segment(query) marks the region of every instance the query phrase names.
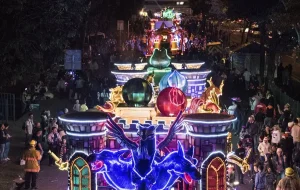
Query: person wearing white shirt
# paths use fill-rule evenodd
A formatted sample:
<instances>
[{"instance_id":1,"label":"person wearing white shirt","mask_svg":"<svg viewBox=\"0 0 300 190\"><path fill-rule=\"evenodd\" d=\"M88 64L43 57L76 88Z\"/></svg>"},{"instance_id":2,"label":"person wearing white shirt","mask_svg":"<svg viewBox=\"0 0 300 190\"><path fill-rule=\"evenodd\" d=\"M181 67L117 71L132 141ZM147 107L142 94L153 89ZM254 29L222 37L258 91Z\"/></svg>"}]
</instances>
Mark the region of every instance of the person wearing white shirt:
<instances>
[{"instance_id":1,"label":"person wearing white shirt","mask_svg":"<svg viewBox=\"0 0 300 190\"><path fill-rule=\"evenodd\" d=\"M81 106L78 99L77 101L76 99L76 102L73 107L73 110L79 112L80 110L80 106Z\"/></svg>"},{"instance_id":2,"label":"person wearing white shirt","mask_svg":"<svg viewBox=\"0 0 300 190\"><path fill-rule=\"evenodd\" d=\"M274 144L279 144L279 143L281 139L281 133L278 125L275 125L273 130L272 135L271 143Z\"/></svg>"},{"instance_id":3,"label":"person wearing white shirt","mask_svg":"<svg viewBox=\"0 0 300 190\"><path fill-rule=\"evenodd\" d=\"M246 68L243 74L243 75L245 82L245 87L247 91L249 88L250 81L251 75L251 74Z\"/></svg>"},{"instance_id":4,"label":"person wearing white shirt","mask_svg":"<svg viewBox=\"0 0 300 190\"><path fill-rule=\"evenodd\" d=\"M33 129L34 125L33 118L33 113L29 113L29 117L27 121L25 123L25 131L26 139L26 143L30 141L28 140L31 140Z\"/></svg>"},{"instance_id":5,"label":"person wearing white shirt","mask_svg":"<svg viewBox=\"0 0 300 190\"><path fill-rule=\"evenodd\" d=\"M298 123L298 119L294 119L294 124L291 130L291 136L293 137L293 141L295 146L298 151L300 150L300 127Z\"/></svg>"},{"instance_id":6,"label":"person wearing white shirt","mask_svg":"<svg viewBox=\"0 0 300 190\"><path fill-rule=\"evenodd\" d=\"M268 136L264 137L263 142L260 143L258 147L258 150L260 154L260 158L262 163L264 163L266 160L267 153L268 155L271 151L271 146L269 142L268 141L268 137L266 137Z\"/></svg>"},{"instance_id":7,"label":"person wearing white shirt","mask_svg":"<svg viewBox=\"0 0 300 190\"><path fill-rule=\"evenodd\" d=\"M228 107L228 114L230 115L234 115L234 113L237 107L237 105L235 101L233 101L231 106Z\"/></svg>"}]
</instances>

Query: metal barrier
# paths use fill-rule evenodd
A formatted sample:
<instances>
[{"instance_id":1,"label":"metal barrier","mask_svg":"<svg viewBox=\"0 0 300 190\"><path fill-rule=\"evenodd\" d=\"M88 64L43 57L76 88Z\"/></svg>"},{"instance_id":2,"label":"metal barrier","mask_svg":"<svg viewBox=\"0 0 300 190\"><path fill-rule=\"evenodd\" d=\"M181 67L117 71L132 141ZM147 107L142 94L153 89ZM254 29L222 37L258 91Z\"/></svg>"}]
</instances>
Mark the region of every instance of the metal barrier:
<instances>
[{"instance_id":1,"label":"metal barrier","mask_svg":"<svg viewBox=\"0 0 300 190\"><path fill-rule=\"evenodd\" d=\"M274 84L272 84L271 83L270 88L273 93L275 101L275 105L279 104L280 106L281 104L281 109L284 104L289 103L293 114L297 117L300 117L300 102L295 100L287 95L286 93L282 92L282 91L279 87Z\"/></svg>"},{"instance_id":2,"label":"metal barrier","mask_svg":"<svg viewBox=\"0 0 300 190\"><path fill-rule=\"evenodd\" d=\"M11 120L15 121L16 116L15 111L16 106L15 105L15 94L5 93L0 93L0 119L3 120L7 120L5 121Z\"/></svg>"}]
</instances>

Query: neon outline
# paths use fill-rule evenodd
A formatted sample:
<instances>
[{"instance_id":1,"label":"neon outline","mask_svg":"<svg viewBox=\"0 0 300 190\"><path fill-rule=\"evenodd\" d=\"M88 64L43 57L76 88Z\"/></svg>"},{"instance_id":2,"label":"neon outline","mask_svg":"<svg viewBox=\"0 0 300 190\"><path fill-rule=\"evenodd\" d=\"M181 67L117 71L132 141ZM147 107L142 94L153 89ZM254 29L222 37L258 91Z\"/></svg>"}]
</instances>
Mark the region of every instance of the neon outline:
<instances>
[{"instance_id":1,"label":"neon outline","mask_svg":"<svg viewBox=\"0 0 300 190\"><path fill-rule=\"evenodd\" d=\"M82 133L84 134L80 133L75 133L66 131L66 134L70 136L81 137L86 137L99 136L106 135L107 131L106 129L105 131L92 133Z\"/></svg>"},{"instance_id":2,"label":"neon outline","mask_svg":"<svg viewBox=\"0 0 300 190\"><path fill-rule=\"evenodd\" d=\"M195 120L191 120L187 119L189 120L184 119L183 121L186 122L195 123L210 124L222 124L229 123L233 122L237 120L236 116L234 119L221 121L207 121Z\"/></svg>"}]
</instances>

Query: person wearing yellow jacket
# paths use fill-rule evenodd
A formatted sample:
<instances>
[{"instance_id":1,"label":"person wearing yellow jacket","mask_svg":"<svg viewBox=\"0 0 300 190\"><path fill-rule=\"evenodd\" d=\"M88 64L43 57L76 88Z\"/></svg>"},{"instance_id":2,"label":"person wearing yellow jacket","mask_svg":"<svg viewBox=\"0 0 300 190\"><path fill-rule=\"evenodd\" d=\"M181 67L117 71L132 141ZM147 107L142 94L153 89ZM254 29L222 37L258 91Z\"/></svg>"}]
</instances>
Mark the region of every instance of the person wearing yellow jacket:
<instances>
[{"instance_id":1,"label":"person wearing yellow jacket","mask_svg":"<svg viewBox=\"0 0 300 190\"><path fill-rule=\"evenodd\" d=\"M31 189L37 189L36 185L37 175L40 170L40 167L39 162L41 159L41 155L39 151L35 148L37 143L35 140L31 140L29 143L30 146L29 149L24 152L23 156L23 160L25 160L25 169L24 167L25 175L25 189L29 189L31 185Z\"/></svg>"}]
</instances>

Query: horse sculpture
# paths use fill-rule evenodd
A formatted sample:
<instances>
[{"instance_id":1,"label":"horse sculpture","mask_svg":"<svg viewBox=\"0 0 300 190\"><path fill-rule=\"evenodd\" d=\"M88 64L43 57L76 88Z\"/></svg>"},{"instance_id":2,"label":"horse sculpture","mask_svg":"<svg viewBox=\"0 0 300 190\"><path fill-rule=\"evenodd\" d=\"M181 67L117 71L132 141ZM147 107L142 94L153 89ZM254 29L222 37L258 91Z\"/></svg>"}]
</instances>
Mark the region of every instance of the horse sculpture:
<instances>
[{"instance_id":1,"label":"horse sculpture","mask_svg":"<svg viewBox=\"0 0 300 190\"><path fill-rule=\"evenodd\" d=\"M193 157L193 147L186 153L184 153L184 150L180 142L178 140L178 150L171 153L165 157L162 157L160 162L157 162L156 159L151 164L151 169L146 175L142 176L134 169L135 165L134 159L133 157L125 158L123 156L128 150L124 149L116 151L104 150L97 154L92 154L88 157L93 172L102 173L107 183L114 188L120 190L132 190L136 189L141 190L164 190L168 189L176 182L178 178L183 178L185 182L190 183L194 180L200 180L200 174L196 167L197 161Z\"/></svg>"}]
</instances>

